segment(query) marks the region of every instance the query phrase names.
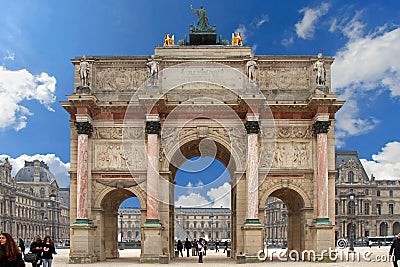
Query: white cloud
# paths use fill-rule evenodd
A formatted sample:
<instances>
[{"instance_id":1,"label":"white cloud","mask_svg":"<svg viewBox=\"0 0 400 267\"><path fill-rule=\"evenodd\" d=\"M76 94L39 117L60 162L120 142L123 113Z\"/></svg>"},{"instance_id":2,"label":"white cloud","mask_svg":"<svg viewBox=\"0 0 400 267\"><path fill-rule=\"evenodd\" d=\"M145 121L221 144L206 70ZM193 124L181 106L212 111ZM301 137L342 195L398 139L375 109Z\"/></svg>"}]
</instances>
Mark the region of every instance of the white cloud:
<instances>
[{"instance_id":1,"label":"white cloud","mask_svg":"<svg viewBox=\"0 0 400 267\"><path fill-rule=\"evenodd\" d=\"M7 61L6 60L14 61L15 57L15 53L11 52L8 50L5 52L7 53L6 56L3 57L3 60Z\"/></svg>"},{"instance_id":2,"label":"white cloud","mask_svg":"<svg viewBox=\"0 0 400 267\"><path fill-rule=\"evenodd\" d=\"M286 46L290 46L288 45L293 44L294 40L294 38L292 37L288 38L285 38L281 40L281 44L286 47Z\"/></svg>"},{"instance_id":3,"label":"white cloud","mask_svg":"<svg viewBox=\"0 0 400 267\"><path fill-rule=\"evenodd\" d=\"M327 3L323 2L320 6L314 9L312 8L307 7L300 10L299 11L300 13L304 13L302 20L295 24L295 26L296 32L299 38L306 39L312 39L314 35L316 24L317 23L319 18L327 13L330 7L329 3Z\"/></svg>"},{"instance_id":4,"label":"white cloud","mask_svg":"<svg viewBox=\"0 0 400 267\"><path fill-rule=\"evenodd\" d=\"M257 20L255 24L257 29L258 28L259 28L264 24L269 21L269 16L267 15L262 15L260 19Z\"/></svg>"},{"instance_id":5,"label":"white cloud","mask_svg":"<svg viewBox=\"0 0 400 267\"><path fill-rule=\"evenodd\" d=\"M400 28L389 29L385 26L380 27L374 32L361 37L363 25L364 24L353 19L346 25L342 26L342 33L350 39L345 46L334 55L335 61L332 67L332 87L335 92L341 93L346 101L345 106L337 113L337 122L336 127L338 131L338 137L337 144L339 147L344 144L343 138L367 133L376 127L379 121L372 117L362 118L360 112L359 103L360 99L366 100L361 96L370 93L380 93L381 90L390 90L392 98L400 96L400 62L395 55L400 55Z\"/></svg>"},{"instance_id":6,"label":"white cloud","mask_svg":"<svg viewBox=\"0 0 400 267\"><path fill-rule=\"evenodd\" d=\"M212 208L210 207L218 208L222 207L227 208L231 205L230 199L231 195L231 187L229 183L225 182L222 186L215 188L210 188L209 191L204 190L200 190L200 192L191 192L185 195L180 195L175 203L175 206L190 207L195 207Z\"/></svg>"},{"instance_id":7,"label":"white cloud","mask_svg":"<svg viewBox=\"0 0 400 267\"><path fill-rule=\"evenodd\" d=\"M10 127L18 131L26 126L27 120L27 116L32 116L33 114L29 109L22 105L22 101L37 100L50 111L54 111L50 106L56 101L55 91L56 81L55 77L50 76L46 73L42 73L38 75L34 75L25 69L17 70L7 70L4 66L0 66L0 105L2 108L0 119L0 129L4 129Z\"/></svg>"},{"instance_id":8,"label":"white cloud","mask_svg":"<svg viewBox=\"0 0 400 267\"><path fill-rule=\"evenodd\" d=\"M380 121L372 116L360 118L360 110L358 106L358 102L356 100L356 96L348 95L352 92L348 91L343 94L345 99L347 99L345 104L339 111L336 115L336 120L337 120L335 125L336 129L335 140L335 146L340 148L345 145L344 137L351 136L356 136L364 134L374 129L378 125Z\"/></svg>"},{"instance_id":9,"label":"white cloud","mask_svg":"<svg viewBox=\"0 0 400 267\"><path fill-rule=\"evenodd\" d=\"M231 186L227 181L226 183L225 183L221 186L217 188L211 188L207 194L212 200L213 206L215 208L223 207L226 208L230 208L231 204L230 198Z\"/></svg>"},{"instance_id":10,"label":"white cloud","mask_svg":"<svg viewBox=\"0 0 400 267\"><path fill-rule=\"evenodd\" d=\"M248 36L248 32L247 28L244 24L240 24L235 30L234 32L236 32L234 33L240 32L242 37L243 43L247 40Z\"/></svg>"},{"instance_id":11,"label":"white cloud","mask_svg":"<svg viewBox=\"0 0 400 267\"><path fill-rule=\"evenodd\" d=\"M205 198L205 197L198 193L191 193L188 195L183 195L179 196L178 200L175 202L175 206L188 207L201 207L203 208L207 207L211 207L210 202L210 201Z\"/></svg>"},{"instance_id":12,"label":"white cloud","mask_svg":"<svg viewBox=\"0 0 400 267\"><path fill-rule=\"evenodd\" d=\"M381 85L387 86L393 96L400 96L400 85L395 86L395 81L400 80L400 62L395 55L400 55L400 28L396 28L391 30L375 32L364 37L350 39L348 43L335 55L335 61L332 67L333 85L331 86L335 89L346 88L368 90L372 90Z\"/></svg>"},{"instance_id":13,"label":"white cloud","mask_svg":"<svg viewBox=\"0 0 400 267\"><path fill-rule=\"evenodd\" d=\"M12 166L12 176L14 177L19 170L24 167L26 161L31 161L36 160L44 161L49 167L50 172L54 175L59 186L64 188L69 186L69 177L70 163L65 163L58 157L54 154L49 154L43 155L37 154L32 156L26 155L22 155L15 159L3 154L4 155L0 155L0 160L5 160L3 159L8 158L10 163Z\"/></svg>"},{"instance_id":14,"label":"white cloud","mask_svg":"<svg viewBox=\"0 0 400 267\"><path fill-rule=\"evenodd\" d=\"M369 177L373 174L376 178L381 180L384 179L391 179L400 178L400 160L399 162L400 154L400 142L394 141L396 142L390 142L386 144L382 151L377 154L372 155L372 159L371 161L364 159L360 159L361 163L363 164L364 168L367 173Z\"/></svg>"}]
</instances>

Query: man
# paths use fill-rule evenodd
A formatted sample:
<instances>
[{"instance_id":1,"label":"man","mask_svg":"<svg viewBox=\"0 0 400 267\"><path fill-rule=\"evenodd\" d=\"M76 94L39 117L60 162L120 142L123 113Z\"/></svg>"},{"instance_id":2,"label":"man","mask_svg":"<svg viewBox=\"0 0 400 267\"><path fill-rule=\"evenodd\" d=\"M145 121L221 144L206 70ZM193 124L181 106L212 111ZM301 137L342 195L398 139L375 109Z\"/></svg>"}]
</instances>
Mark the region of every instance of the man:
<instances>
[{"instance_id":1,"label":"man","mask_svg":"<svg viewBox=\"0 0 400 267\"><path fill-rule=\"evenodd\" d=\"M187 257L189 257L189 252L192 246L191 247L191 243L188 239L187 237L186 240L184 244L184 246L187 252Z\"/></svg>"},{"instance_id":2,"label":"man","mask_svg":"<svg viewBox=\"0 0 400 267\"><path fill-rule=\"evenodd\" d=\"M393 262L394 267L398 267L397 261L400 260L400 232L395 239L393 241L389 252L389 256L392 256Z\"/></svg>"}]
</instances>

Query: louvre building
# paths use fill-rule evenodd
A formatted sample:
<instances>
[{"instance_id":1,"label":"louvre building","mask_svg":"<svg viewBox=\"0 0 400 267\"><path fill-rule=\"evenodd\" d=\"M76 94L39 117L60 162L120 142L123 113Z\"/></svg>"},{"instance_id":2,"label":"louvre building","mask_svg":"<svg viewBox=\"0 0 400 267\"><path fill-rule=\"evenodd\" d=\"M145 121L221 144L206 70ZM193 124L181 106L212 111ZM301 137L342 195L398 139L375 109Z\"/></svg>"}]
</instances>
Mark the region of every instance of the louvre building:
<instances>
[{"instance_id":1,"label":"louvre building","mask_svg":"<svg viewBox=\"0 0 400 267\"><path fill-rule=\"evenodd\" d=\"M46 235L50 235L55 242L62 244L69 240L69 188L59 188L56 179L45 162L37 160L30 162L26 161L24 167L18 171L14 178L12 175L12 166L6 158L4 161L0 161L0 230L11 234L15 239L21 238L29 244L35 235L39 235L43 238Z\"/></svg>"}]
</instances>

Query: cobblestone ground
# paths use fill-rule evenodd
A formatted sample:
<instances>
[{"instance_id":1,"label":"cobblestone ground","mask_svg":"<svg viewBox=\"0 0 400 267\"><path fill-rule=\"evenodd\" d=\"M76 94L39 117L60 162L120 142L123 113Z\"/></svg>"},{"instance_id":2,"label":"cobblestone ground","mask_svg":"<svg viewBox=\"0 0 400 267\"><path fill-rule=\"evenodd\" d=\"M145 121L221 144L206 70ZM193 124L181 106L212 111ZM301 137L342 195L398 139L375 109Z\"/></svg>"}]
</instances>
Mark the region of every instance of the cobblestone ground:
<instances>
[{"instance_id":1,"label":"cobblestone ground","mask_svg":"<svg viewBox=\"0 0 400 267\"><path fill-rule=\"evenodd\" d=\"M277 266L286 267L291 266L295 267L299 266L303 267L324 266L329 267L338 266L345 267L349 266L354 267L363 266L380 267L393 266L393 263L388 260L389 247L379 247L368 248L364 247L355 247L355 253L348 253L348 249L338 249L338 261L329 263L323 262L316 262L302 261L300 256L300 261L284 261L285 250L269 249L267 258L264 262L240 264L238 266L254 266L252 267L265 266L272 267ZM125 267L134 266L167 266L164 264L140 264L139 261L140 250L130 249L120 250L120 259L114 259L91 264L68 264L68 258L69 250L65 249L58 249L53 262L53 267L61 267L65 266L74 267L84 266L97 267L121 266ZM221 252L215 253L215 251L208 251L203 264L207 266L224 266L237 265L237 263L231 259L226 257L226 254ZM200 264L197 257L179 257L170 262L169 266L189 266L195 264ZM296 253L292 253L292 258L296 257ZM280 254L282 259L278 259L279 252ZM271 255L273 255L273 261L270 260ZM27 264L28 267L31 265Z\"/></svg>"}]
</instances>

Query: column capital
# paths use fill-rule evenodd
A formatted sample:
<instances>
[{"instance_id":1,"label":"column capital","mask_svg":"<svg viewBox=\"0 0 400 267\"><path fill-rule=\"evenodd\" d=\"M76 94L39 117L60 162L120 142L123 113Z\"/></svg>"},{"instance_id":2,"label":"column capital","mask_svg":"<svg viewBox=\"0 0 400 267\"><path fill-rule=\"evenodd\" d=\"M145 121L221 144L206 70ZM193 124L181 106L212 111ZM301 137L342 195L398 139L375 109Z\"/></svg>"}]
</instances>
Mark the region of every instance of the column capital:
<instances>
[{"instance_id":1,"label":"column capital","mask_svg":"<svg viewBox=\"0 0 400 267\"><path fill-rule=\"evenodd\" d=\"M88 121L80 122L75 121L74 124L77 130L78 134L83 134L90 135L92 133L93 129L92 124L89 122Z\"/></svg>"},{"instance_id":2,"label":"column capital","mask_svg":"<svg viewBox=\"0 0 400 267\"><path fill-rule=\"evenodd\" d=\"M146 121L146 130L147 134L160 134L161 126L160 121Z\"/></svg>"},{"instance_id":3,"label":"column capital","mask_svg":"<svg viewBox=\"0 0 400 267\"><path fill-rule=\"evenodd\" d=\"M313 126L314 130L316 134L324 133L328 133L330 125L331 125L331 121L316 121Z\"/></svg>"},{"instance_id":4,"label":"column capital","mask_svg":"<svg viewBox=\"0 0 400 267\"><path fill-rule=\"evenodd\" d=\"M248 134L255 134L253 133L258 134L260 131L259 122L257 121L246 121L245 126L246 130Z\"/></svg>"}]
</instances>

